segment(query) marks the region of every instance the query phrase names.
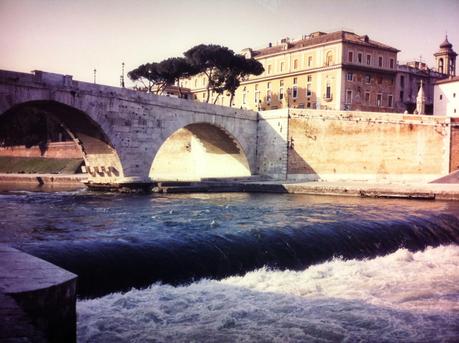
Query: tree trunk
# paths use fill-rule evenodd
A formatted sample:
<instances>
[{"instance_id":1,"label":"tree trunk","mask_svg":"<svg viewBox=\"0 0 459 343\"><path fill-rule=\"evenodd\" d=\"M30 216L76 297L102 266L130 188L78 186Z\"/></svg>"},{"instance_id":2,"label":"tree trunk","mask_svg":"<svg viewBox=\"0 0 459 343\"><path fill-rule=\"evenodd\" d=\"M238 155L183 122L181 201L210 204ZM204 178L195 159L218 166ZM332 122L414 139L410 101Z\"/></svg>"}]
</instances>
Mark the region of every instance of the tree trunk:
<instances>
[{"instance_id":1,"label":"tree trunk","mask_svg":"<svg viewBox=\"0 0 459 343\"><path fill-rule=\"evenodd\" d=\"M210 70L208 75L206 74L208 78L207 87L207 95L206 102L209 103L210 95L210 82L212 75L212 70L211 72Z\"/></svg>"},{"instance_id":2,"label":"tree trunk","mask_svg":"<svg viewBox=\"0 0 459 343\"><path fill-rule=\"evenodd\" d=\"M179 91L179 98L182 98L182 92L180 84L180 79L181 78L177 79L178 93Z\"/></svg>"},{"instance_id":3,"label":"tree trunk","mask_svg":"<svg viewBox=\"0 0 459 343\"><path fill-rule=\"evenodd\" d=\"M230 103L229 104L231 108L232 106L233 99L234 97L234 93L231 93L230 99Z\"/></svg>"}]
</instances>

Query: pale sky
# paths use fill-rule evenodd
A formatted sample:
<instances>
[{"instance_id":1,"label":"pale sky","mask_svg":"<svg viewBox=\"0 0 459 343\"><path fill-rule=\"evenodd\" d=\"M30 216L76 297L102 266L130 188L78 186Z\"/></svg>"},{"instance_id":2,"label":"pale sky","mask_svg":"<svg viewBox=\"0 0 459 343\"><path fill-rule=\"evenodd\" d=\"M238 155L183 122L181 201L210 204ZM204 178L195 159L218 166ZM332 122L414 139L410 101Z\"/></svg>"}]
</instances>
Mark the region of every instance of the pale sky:
<instances>
[{"instance_id":1,"label":"pale sky","mask_svg":"<svg viewBox=\"0 0 459 343\"><path fill-rule=\"evenodd\" d=\"M77 80L93 82L93 69L97 68L97 83L118 86L122 62L126 62L126 72L145 62L157 62L169 57L181 56L184 51L199 43L212 43L227 46L237 52L247 47L259 48L285 37L296 37L316 31L330 32L344 29L361 35L366 34L372 39L399 49L398 60L405 61L421 58L433 67L433 56L447 33L455 51L459 53L459 0L306 0L235 0L229 1L205 0L0 0L0 69L28 72L32 70L41 70L72 75Z\"/></svg>"}]
</instances>

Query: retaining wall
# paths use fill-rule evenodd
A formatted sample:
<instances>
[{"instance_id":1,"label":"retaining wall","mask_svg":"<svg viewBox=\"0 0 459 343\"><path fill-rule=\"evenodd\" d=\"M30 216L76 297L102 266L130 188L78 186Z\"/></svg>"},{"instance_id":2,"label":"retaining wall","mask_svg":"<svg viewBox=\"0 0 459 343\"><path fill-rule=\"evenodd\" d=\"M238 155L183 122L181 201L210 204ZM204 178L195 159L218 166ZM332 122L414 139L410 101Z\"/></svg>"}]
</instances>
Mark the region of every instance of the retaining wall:
<instances>
[{"instance_id":1,"label":"retaining wall","mask_svg":"<svg viewBox=\"0 0 459 343\"><path fill-rule=\"evenodd\" d=\"M429 181L447 174L458 166L459 127L451 126L451 118L446 117L420 116L382 113L289 109L289 115L287 144L288 148L287 179L324 180L388 180Z\"/></svg>"}]
</instances>

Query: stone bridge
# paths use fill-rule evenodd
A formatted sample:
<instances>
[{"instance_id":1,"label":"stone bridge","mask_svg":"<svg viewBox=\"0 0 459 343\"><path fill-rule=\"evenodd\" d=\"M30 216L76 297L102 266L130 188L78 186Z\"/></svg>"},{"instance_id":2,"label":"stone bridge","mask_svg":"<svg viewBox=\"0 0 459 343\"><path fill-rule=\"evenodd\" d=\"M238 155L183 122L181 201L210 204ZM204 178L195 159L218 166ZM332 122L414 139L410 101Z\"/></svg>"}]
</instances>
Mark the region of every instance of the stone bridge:
<instances>
[{"instance_id":1,"label":"stone bridge","mask_svg":"<svg viewBox=\"0 0 459 343\"><path fill-rule=\"evenodd\" d=\"M197 180L208 177L245 177L258 173L257 145L258 117L256 112L143 93L127 89L75 81L72 76L36 71L30 74L7 71L0 71L0 117L20 115L28 111L38 111L57 120L78 145L81 150L90 184L113 184L142 183L163 180Z\"/></svg>"}]
</instances>

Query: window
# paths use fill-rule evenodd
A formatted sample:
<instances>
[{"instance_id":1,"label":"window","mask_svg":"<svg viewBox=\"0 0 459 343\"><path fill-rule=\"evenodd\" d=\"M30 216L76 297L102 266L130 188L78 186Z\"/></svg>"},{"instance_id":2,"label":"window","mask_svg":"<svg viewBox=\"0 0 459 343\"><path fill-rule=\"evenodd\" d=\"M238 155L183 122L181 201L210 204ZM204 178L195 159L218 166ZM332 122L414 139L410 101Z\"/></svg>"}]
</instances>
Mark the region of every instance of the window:
<instances>
[{"instance_id":1,"label":"window","mask_svg":"<svg viewBox=\"0 0 459 343\"><path fill-rule=\"evenodd\" d=\"M379 67L383 67L383 57L381 56L379 56L378 61L378 65Z\"/></svg>"},{"instance_id":2,"label":"window","mask_svg":"<svg viewBox=\"0 0 459 343\"><path fill-rule=\"evenodd\" d=\"M376 104L379 108L381 106L382 102L382 94L377 94L377 99Z\"/></svg>"},{"instance_id":3,"label":"window","mask_svg":"<svg viewBox=\"0 0 459 343\"><path fill-rule=\"evenodd\" d=\"M279 98L279 100L283 100L284 96L284 90L283 85L284 87L284 81L282 80L280 80Z\"/></svg>"},{"instance_id":4,"label":"window","mask_svg":"<svg viewBox=\"0 0 459 343\"><path fill-rule=\"evenodd\" d=\"M298 95L298 89L296 85L293 86L292 97L294 99L296 99Z\"/></svg>"},{"instance_id":5,"label":"window","mask_svg":"<svg viewBox=\"0 0 459 343\"><path fill-rule=\"evenodd\" d=\"M281 62L280 65L280 72L283 72L284 68L284 62Z\"/></svg>"},{"instance_id":6,"label":"window","mask_svg":"<svg viewBox=\"0 0 459 343\"><path fill-rule=\"evenodd\" d=\"M365 83L367 83L367 84L371 83L371 76L368 74L366 74L365 77Z\"/></svg>"},{"instance_id":7,"label":"window","mask_svg":"<svg viewBox=\"0 0 459 343\"><path fill-rule=\"evenodd\" d=\"M438 68L438 72L443 73L443 69L444 63L442 58L439 59Z\"/></svg>"},{"instance_id":8,"label":"window","mask_svg":"<svg viewBox=\"0 0 459 343\"><path fill-rule=\"evenodd\" d=\"M293 84L296 85L297 85L297 78L295 78L297 77L293 78Z\"/></svg>"},{"instance_id":9,"label":"window","mask_svg":"<svg viewBox=\"0 0 459 343\"><path fill-rule=\"evenodd\" d=\"M353 53L354 52L350 51L348 53L348 60L349 62L353 62Z\"/></svg>"},{"instance_id":10,"label":"window","mask_svg":"<svg viewBox=\"0 0 459 343\"><path fill-rule=\"evenodd\" d=\"M206 96L206 94L204 93L202 93L202 99L204 100Z\"/></svg>"},{"instance_id":11,"label":"window","mask_svg":"<svg viewBox=\"0 0 459 343\"><path fill-rule=\"evenodd\" d=\"M311 96L312 94L312 86L309 82L307 85L306 91L306 95L308 96Z\"/></svg>"},{"instance_id":12,"label":"window","mask_svg":"<svg viewBox=\"0 0 459 343\"><path fill-rule=\"evenodd\" d=\"M368 104L370 103L370 94L369 92L365 92L365 103Z\"/></svg>"},{"instance_id":13,"label":"window","mask_svg":"<svg viewBox=\"0 0 459 343\"><path fill-rule=\"evenodd\" d=\"M392 108L393 106L393 99L392 95L389 95L388 98L388 107Z\"/></svg>"},{"instance_id":14,"label":"window","mask_svg":"<svg viewBox=\"0 0 459 343\"><path fill-rule=\"evenodd\" d=\"M198 78L197 80L197 77L194 81L194 87L197 87Z\"/></svg>"},{"instance_id":15,"label":"window","mask_svg":"<svg viewBox=\"0 0 459 343\"><path fill-rule=\"evenodd\" d=\"M352 72L348 72L347 75L347 80L349 81L353 81L353 73Z\"/></svg>"},{"instance_id":16,"label":"window","mask_svg":"<svg viewBox=\"0 0 459 343\"><path fill-rule=\"evenodd\" d=\"M333 64L333 53L332 51L328 51L326 55L326 66L329 66Z\"/></svg>"},{"instance_id":17,"label":"window","mask_svg":"<svg viewBox=\"0 0 459 343\"><path fill-rule=\"evenodd\" d=\"M346 96L345 103L347 104L351 104L352 102L352 90L347 90L346 92Z\"/></svg>"},{"instance_id":18,"label":"window","mask_svg":"<svg viewBox=\"0 0 459 343\"><path fill-rule=\"evenodd\" d=\"M295 59L294 62L294 66L293 64L294 69L297 69L298 67L298 59Z\"/></svg>"},{"instance_id":19,"label":"window","mask_svg":"<svg viewBox=\"0 0 459 343\"><path fill-rule=\"evenodd\" d=\"M312 56L308 56L308 67L311 67L312 65Z\"/></svg>"},{"instance_id":20,"label":"window","mask_svg":"<svg viewBox=\"0 0 459 343\"><path fill-rule=\"evenodd\" d=\"M312 82L312 75L307 75L307 82Z\"/></svg>"},{"instance_id":21,"label":"window","mask_svg":"<svg viewBox=\"0 0 459 343\"><path fill-rule=\"evenodd\" d=\"M371 65L371 55L368 55L367 53L366 57L366 61L367 65Z\"/></svg>"},{"instance_id":22,"label":"window","mask_svg":"<svg viewBox=\"0 0 459 343\"><path fill-rule=\"evenodd\" d=\"M404 99L404 91L400 91L400 101L402 101L403 103Z\"/></svg>"},{"instance_id":23,"label":"window","mask_svg":"<svg viewBox=\"0 0 459 343\"><path fill-rule=\"evenodd\" d=\"M202 79L202 84L204 87L206 83L206 79L204 76Z\"/></svg>"},{"instance_id":24,"label":"window","mask_svg":"<svg viewBox=\"0 0 459 343\"><path fill-rule=\"evenodd\" d=\"M457 97L456 96L456 93L453 93L453 98Z\"/></svg>"},{"instance_id":25,"label":"window","mask_svg":"<svg viewBox=\"0 0 459 343\"><path fill-rule=\"evenodd\" d=\"M439 98L441 101L443 97L442 96L441 94L439 97Z\"/></svg>"},{"instance_id":26,"label":"window","mask_svg":"<svg viewBox=\"0 0 459 343\"><path fill-rule=\"evenodd\" d=\"M326 94L325 98L327 99L331 99L331 87L329 82L327 80L326 89Z\"/></svg>"},{"instance_id":27,"label":"window","mask_svg":"<svg viewBox=\"0 0 459 343\"><path fill-rule=\"evenodd\" d=\"M405 86L405 79L403 75L401 75L400 78L400 87L404 88Z\"/></svg>"},{"instance_id":28,"label":"window","mask_svg":"<svg viewBox=\"0 0 459 343\"><path fill-rule=\"evenodd\" d=\"M255 84L255 96L254 98L255 104L258 104L260 99L260 93L258 89L258 84Z\"/></svg>"},{"instance_id":29,"label":"window","mask_svg":"<svg viewBox=\"0 0 459 343\"><path fill-rule=\"evenodd\" d=\"M380 84L382 84L383 80L383 78L382 77L378 77L377 79L377 83Z\"/></svg>"},{"instance_id":30,"label":"window","mask_svg":"<svg viewBox=\"0 0 459 343\"><path fill-rule=\"evenodd\" d=\"M358 63L362 63L362 53L358 53Z\"/></svg>"},{"instance_id":31,"label":"window","mask_svg":"<svg viewBox=\"0 0 459 343\"><path fill-rule=\"evenodd\" d=\"M268 71L267 69L268 74L271 74L271 65L268 65Z\"/></svg>"},{"instance_id":32,"label":"window","mask_svg":"<svg viewBox=\"0 0 459 343\"><path fill-rule=\"evenodd\" d=\"M394 67L394 59L391 58L390 61L390 68L393 69Z\"/></svg>"},{"instance_id":33,"label":"window","mask_svg":"<svg viewBox=\"0 0 459 343\"><path fill-rule=\"evenodd\" d=\"M267 93L266 97L268 104L271 100L271 82L268 82L267 85L267 91L266 95Z\"/></svg>"},{"instance_id":34,"label":"window","mask_svg":"<svg viewBox=\"0 0 459 343\"><path fill-rule=\"evenodd\" d=\"M243 89L243 97L242 102L245 106L246 102L247 91L245 86Z\"/></svg>"}]
</instances>

